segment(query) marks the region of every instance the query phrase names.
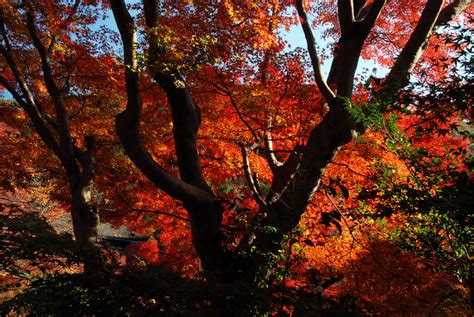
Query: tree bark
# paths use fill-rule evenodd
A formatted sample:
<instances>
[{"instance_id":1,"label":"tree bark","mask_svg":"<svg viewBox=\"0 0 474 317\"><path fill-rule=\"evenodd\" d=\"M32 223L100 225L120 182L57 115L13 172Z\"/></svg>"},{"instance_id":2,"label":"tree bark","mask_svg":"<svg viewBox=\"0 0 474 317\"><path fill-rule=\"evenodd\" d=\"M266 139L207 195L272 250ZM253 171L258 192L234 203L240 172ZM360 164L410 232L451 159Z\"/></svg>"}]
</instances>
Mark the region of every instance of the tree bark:
<instances>
[{"instance_id":1,"label":"tree bark","mask_svg":"<svg viewBox=\"0 0 474 317\"><path fill-rule=\"evenodd\" d=\"M197 135L200 123L200 110L193 100L184 81L176 72L150 69L155 80L165 92L172 111L173 133L178 164L180 173L179 178L168 172L154 160L142 144L139 132L139 124L141 119L142 101L139 87L135 49L137 44L134 22L123 0L112 1L112 9L122 40L124 51L126 85L127 91L127 108L116 117L116 129L126 153L138 169L159 188L174 198L182 202L190 217L191 223L194 247L201 261L203 269L208 273L218 273L223 271L223 254L222 239L219 229L222 219L223 209L203 177L197 147ZM146 22L149 28L158 27L159 11L159 1L147 0L144 4ZM159 55L165 54L165 50L150 38L150 61L154 66Z\"/></svg>"},{"instance_id":2,"label":"tree bark","mask_svg":"<svg viewBox=\"0 0 474 317\"><path fill-rule=\"evenodd\" d=\"M97 241L97 228L99 221L99 217L97 209L93 203L92 196L92 192L94 184L94 180L96 173L95 166L96 168L96 143L94 138L90 136L85 138L87 146L87 149L83 152L77 154L76 162L80 164L82 168L82 172L76 176L71 175L70 179L72 180L71 186L71 195L72 199L71 206L72 206L71 210L73 221L74 232L77 241L81 243L86 243L95 244Z\"/></svg>"},{"instance_id":3,"label":"tree bark","mask_svg":"<svg viewBox=\"0 0 474 317\"><path fill-rule=\"evenodd\" d=\"M97 209L90 200L90 194L87 188L79 188L72 194L71 209L71 213L72 217L74 234L77 241L81 244L97 244L97 228L99 221L99 217Z\"/></svg>"},{"instance_id":4,"label":"tree bark","mask_svg":"<svg viewBox=\"0 0 474 317\"><path fill-rule=\"evenodd\" d=\"M274 252L278 250L283 237L296 227L319 185L325 169L339 151L342 146L350 142L360 133L365 132L357 126L348 110L354 83L354 76L363 45L387 0L377 0L364 7L365 2L358 1L355 9L352 1L339 1L339 13L342 33L331 70L328 82L329 86L335 87L338 95L333 102L329 104L330 110L319 124L312 130L296 168L295 172L287 175L289 184L285 188L282 194L276 200L274 193L270 192L271 202L262 208L256 220L256 225L260 227L272 227L277 230L262 230L253 239L249 233L238 248L247 252L252 245L262 252ZM394 83L395 73L403 79L410 73L424 50L437 20L443 3L443 0L429 0L422 14L419 22L396 62L394 67L389 74L383 89L387 88L387 83L391 83L392 94L405 86L408 82L403 80ZM467 1L456 1L445 9L447 13L441 17L452 15L453 6L458 10L467 6ZM305 34L309 49L314 46L314 40L309 32L305 29ZM301 1L297 1L300 17L305 18ZM285 181L274 176L272 188ZM365 11L355 15L353 9ZM314 50L310 50L309 55L314 54ZM323 81L320 77L316 80ZM303 27L307 26L302 22Z\"/></svg>"},{"instance_id":5,"label":"tree bark","mask_svg":"<svg viewBox=\"0 0 474 317\"><path fill-rule=\"evenodd\" d=\"M251 246L256 246L261 252L273 252L277 251L284 236L297 226L318 187L325 169L339 151L340 147L352 141L356 135L354 122L344 107L343 99L337 99L335 104L324 118L313 130L306 145L296 172L280 197L265 207L258 213L264 216L257 219L257 226L264 227L273 227L277 231L263 230L250 243L247 236L238 248L247 252Z\"/></svg>"},{"instance_id":6,"label":"tree bark","mask_svg":"<svg viewBox=\"0 0 474 317\"><path fill-rule=\"evenodd\" d=\"M340 42L339 55L335 62L339 71L334 81L339 97L327 99L330 109L321 122L314 127L302 152L300 160L296 166L295 172L288 174L288 184L277 200L272 198L273 203L259 213L263 216L257 218L257 226L264 227L272 227L277 230L263 230L250 242L249 235L243 240L239 248L247 251L252 244L262 252L275 252L279 247L283 237L298 225L302 215L311 201L314 194L318 188L325 169L339 151L340 147L352 141L358 134L358 128L347 108L352 94L354 77L362 48L367 37L385 4L387 0L376 0L371 4L367 14L362 21L355 21L352 1L339 1L339 9L342 32ZM310 55L314 55L314 39L306 24L302 22ZM299 16L305 20L305 13L301 1L296 0ZM318 85L319 89L327 90L327 85ZM319 77L318 81L324 81ZM278 183L284 183L281 179Z\"/></svg>"},{"instance_id":7,"label":"tree bark","mask_svg":"<svg viewBox=\"0 0 474 317\"><path fill-rule=\"evenodd\" d=\"M390 98L409 83L409 77L414 67L423 54L427 47L429 39L433 32L444 2L444 0L428 0L428 1L413 32L397 58L395 63L387 76L382 90L380 91L379 96L383 98Z\"/></svg>"}]
</instances>

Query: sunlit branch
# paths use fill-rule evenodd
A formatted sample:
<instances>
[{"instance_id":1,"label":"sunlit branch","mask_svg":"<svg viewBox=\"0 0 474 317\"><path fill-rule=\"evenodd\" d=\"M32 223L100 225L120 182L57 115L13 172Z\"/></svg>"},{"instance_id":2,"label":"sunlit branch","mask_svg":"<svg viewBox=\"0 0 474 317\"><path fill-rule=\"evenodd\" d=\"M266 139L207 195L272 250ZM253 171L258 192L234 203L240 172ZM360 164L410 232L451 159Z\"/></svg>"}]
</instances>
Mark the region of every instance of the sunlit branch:
<instances>
[{"instance_id":1,"label":"sunlit branch","mask_svg":"<svg viewBox=\"0 0 474 317\"><path fill-rule=\"evenodd\" d=\"M266 157L270 167L273 172L274 172L280 167L284 164L278 160L275 155L275 152L273 148L273 142L271 134L272 133L268 131L265 133L264 140Z\"/></svg>"},{"instance_id":2,"label":"sunlit branch","mask_svg":"<svg viewBox=\"0 0 474 317\"><path fill-rule=\"evenodd\" d=\"M446 24L451 21L461 12L469 6L474 4L474 0L456 0L446 6L440 13L435 23L435 28L439 27Z\"/></svg>"},{"instance_id":3,"label":"sunlit branch","mask_svg":"<svg viewBox=\"0 0 474 317\"><path fill-rule=\"evenodd\" d=\"M259 145L247 146L240 144L242 152L243 161L243 165L245 176L250 189L255 199L260 206L265 206L266 203L262 196L257 184L258 180L253 176L256 176L252 173L249 160L249 154Z\"/></svg>"}]
</instances>

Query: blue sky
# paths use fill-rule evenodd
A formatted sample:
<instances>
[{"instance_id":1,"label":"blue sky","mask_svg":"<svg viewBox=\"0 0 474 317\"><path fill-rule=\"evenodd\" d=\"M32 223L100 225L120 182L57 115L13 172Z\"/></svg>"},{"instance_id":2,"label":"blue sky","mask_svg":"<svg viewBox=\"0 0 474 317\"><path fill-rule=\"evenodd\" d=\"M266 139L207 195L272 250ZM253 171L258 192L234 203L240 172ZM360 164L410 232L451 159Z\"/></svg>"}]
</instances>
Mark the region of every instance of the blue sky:
<instances>
[{"instance_id":1,"label":"blue sky","mask_svg":"<svg viewBox=\"0 0 474 317\"><path fill-rule=\"evenodd\" d=\"M304 34L300 26L293 26L290 30L284 37L287 42L291 45L291 49L298 47L307 48L305 39ZM367 70L370 74L374 68L378 71L376 73L379 77L384 75L389 71L386 69L381 67L373 62L364 60L361 58L356 72L356 76L360 76ZM316 43L321 43L321 46L327 47L328 42L322 38L322 32L318 32L318 30L314 30L314 35L316 39ZM323 61L322 68L323 73L325 78L326 78L329 72L330 67L332 60L328 58L328 60ZM319 54L321 55L321 49L318 49Z\"/></svg>"},{"instance_id":2,"label":"blue sky","mask_svg":"<svg viewBox=\"0 0 474 317\"><path fill-rule=\"evenodd\" d=\"M282 35L289 45L288 50L291 50L300 47L306 49L306 42L303 31L299 25L295 25L287 32L282 31ZM373 74L373 70L376 69L378 77L385 75L388 70L380 67L372 62L360 59L358 67L356 72L356 76L360 76L366 78L368 75ZM96 29L104 25L113 30L118 32L111 10L108 17L104 20L96 24ZM323 39L321 30L313 30L317 43L321 43L321 47L327 47L328 41ZM324 61L323 60L322 69L324 77L326 78L330 68L331 60L329 59ZM12 96L7 92L0 92L0 97L7 99L12 99ZM320 48L318 50L320 54L322 53Z\"/></svg>"}]
</instances>

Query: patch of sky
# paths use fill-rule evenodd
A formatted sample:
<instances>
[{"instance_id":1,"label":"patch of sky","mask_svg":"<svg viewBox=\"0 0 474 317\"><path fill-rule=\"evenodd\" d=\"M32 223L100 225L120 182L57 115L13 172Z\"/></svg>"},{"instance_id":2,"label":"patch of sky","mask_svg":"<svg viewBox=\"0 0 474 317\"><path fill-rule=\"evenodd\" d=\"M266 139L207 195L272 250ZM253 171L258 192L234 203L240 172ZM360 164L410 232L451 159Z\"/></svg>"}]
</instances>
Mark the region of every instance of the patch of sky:
<instances>
[{"instance_id":1,"label":"patch of sky","mask_svg":"<svg viewBox=\"0 0 474 317\"><path fill-rule=\"evenodd\" d=\"M327 77L329 72L332 59L324 56L331 56L330 51L332 43L330 40L323 37L324 27L313 30L316 40L318 53L322 61L322 65L321 65L324 77ZM380 66L369 60L365 60L361 58L356 71L356 76L360 82L367 80L370 76L383 77L388 73L388 69ZM287 43L286 50L290 51L300 47L306 49L306 41L300 25L293 25L289 31L281 30L280 34ZM106 29L110 31L117 36L118 34L118 30L111 10L108 11L102 18L99 18L95 24L91 26L91 31L96 32ZM122 56L122 50L120 46L111 41L107 46L114 52L117 57ZM134 17L139 14L137 7L135 6L138 1L125 1L131 8L131 13ZM0 98L12 100L12 96L6 91L0 89Z\"/></svg>"},{"instance_id":2,"label":"patch of sky","mask_svg":"<svg viewBox=\"0 0 474 317\"><path fill-rule=\"evenodd\" d=\"M317 51L322 62L321 68L323 73L323 77L326 78L329 73L332 61L332 58L328 58L327 56L331 56L330 52L335 40L324 38L324 33L327 27L323 27L321 28L313 29L313 34L317 44ZM373 61L360 58L356 72L356 77L362 82L366 80L371 76L382 78L388 73L389 69L373 62ZM280 34L288 44L286 48L289 51L298 48L302 48L307 49L306 40L302 29L300 25L293 25L287 33L284 29Z\"/></svg>"}]
</instances>

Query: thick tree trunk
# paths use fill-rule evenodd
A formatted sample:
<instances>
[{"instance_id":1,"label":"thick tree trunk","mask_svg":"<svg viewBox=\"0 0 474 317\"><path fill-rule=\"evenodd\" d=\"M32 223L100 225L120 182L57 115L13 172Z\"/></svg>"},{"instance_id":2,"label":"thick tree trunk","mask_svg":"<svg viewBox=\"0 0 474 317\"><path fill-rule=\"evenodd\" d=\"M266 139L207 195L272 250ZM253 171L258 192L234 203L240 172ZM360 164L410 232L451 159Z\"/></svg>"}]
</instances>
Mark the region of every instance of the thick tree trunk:
<instances>
[{"instance_id":1,"label":"thick tree trunk","mask_svg":"<svg viewBox=\"0 0 474 317\"><path fill-rule=\"evenodd\" d=\"M78 187L72 195L71 212L74 234L77 243L81 251L80 253L84 264L84 272L93 272L100 268L102 263L97 242L97 228L99 221L97 209L92 203L91 199L90 187L82 188Z\"/></svg>"},{"instance_id":2,"label":"thick tree trunk","mask_svg":"<svg viewBox=\"0 0 474 317\"><path fill-rule=\"evenodd\" d=\"M144 14L147 27L154 32L148 33L150 70L155 80L166 93L172 112L174 141L179 170L179 178L168 172L154 160L144 147L139 136L139 126L142 107L136 54L137 38L133 19L128 10L124 0L111 1L113 13L123 42L128 106L125 111L117 116L116 125L118 134L126 153L135 164L156 186L183 203L191 219L194 246L201 260L204 270L208 272L238 272L251 277L257 272L261 260L249 264L245 258L242 263L226 263L219 229L222 219L222 210L216 202L215 196L203 177L197 144L197 138L200 121L200 111L187 88L185 80L171 64L162 62L167 60L166 49L153 29L159 26L160 1L144 0ZM295 1L305 35L317 85L330 108L326 116L312 131L305 146L301 148L295 147L294 152L285 164L270 164L274 173L272 187L266 199L260 199L261 210L255 220L256 230L247 234L243 239L237 251L244 255L255 249L261 254L278 250L284 236L296 227L319 185L325 169L343 145L351 142L362 129L356 125L350 114L344 99L335 96L340 96L350 100L353 90L355 73L362 48L380 13L386 4L387 0L361 1L338 1L338 9L341 31L341 37L328 82L324 81L321 71L313 37L302 1ZM428 37L437 18L442 0L429 0L422 18L432 17L428 27L417 27L415 38ZM450 5L457 8L466 5L464 0L459 0ZM416 62L419 57L410 50L409 62ZM416 41L414 49L418 52L422 42ZM405 71L407 63L403 62L401 69ZM248 272L244 272L248 267L252 268Z\"/></svg>"},{"instance_id":3,"label":"thick tree trunk","mask_svg":"<svg viewBox=\"0 0 474 317\"><path fill-rule=\"evenodd\" d=\"M69 175L71 194L71 211L74 232L77 242L87 244L95 244L97 241L97 228L99 221L99 217L97 209L93 204L92 197L92 193L96 171L95 170L95 160L96 145L94 137L89 136L85 138L87 149L80 153L76 148L76 167L80 165L83 171L79 172L79 168L76 168L77 174Z\"/></svg>"},{"instance_id":4,"label":"thick tree trunk","mask_svg":"<svg viewBox=\"0 0 474 317\"><path fill-rule=\"evenodd\" d=\"M199 108L194 102L183 79L175 72L169 70L162 72L156 69L151 69L154 78L166 93L172 111L173 131L176 153L179 169L179 178L167 171L154 160L142 143L139 133L139 127L141 118L142 104L138 75L137 61L135 51L137 38L133 20L126 6L125 1L112 1L112 10L123 41L127 95L127 109L116 117L116 130L127 155L149 180L172 197L182 202L190 217L194 246L201 261L202 267L207 273L221 272L223 267L223 248L221 243L222 239L219 230L222 219L222 209L215 196L203 177L197 144L197 134L201 121ZM159 1L144 1L146 24L151 28L158 26ZM155 65L159 56L166 53L163 47L157 47L158 42L151 40L149 60Z\"/></svg>"},{"instance_id":5,"label":"thick tree trunk","mask_svg":"<svg viewBox=\"0 0 474 317\"><path fill-rule=\"evenodd\" d=\"M75 155L74 164L76 168L74 169L75 173L68 173L70 183L71 197L71 213L74 233L76 241L82 250L85 272L94 271L101 267L101 258L97 248L97 244L99 217L98 211L92 199L92 192L94 184L96 160L95 161L96 145L94 137L89 136L85 138L87 149L81 152L79 149L75 148Z\"/></svg>"},{"instance_id":6,"label":"thick tree trunk","mask_svg":"<svg viewBox=\"0 0 474 317\"><path fill-rule=\"evenodd\" d=\"M72 194L71 211L73 227L76 242L88 244L88 243L95 244L97 241L97 228L99 221L99 216L96 208L90 200L90 192L86 189L79 188Z\"/></svg>"},{"instance_id":7,"label":"thick tree trunk","mask_svg":"<svg viewBox=\"0 0 474 317\"><path fill-rule=\"evenodd\" d=\"M214 274L219 274L223 273L223 264L224 266L223 256L222 235L219 229L222 219L222 207L216 203L210 205L208 204L198 205L185 203L185 207L190 215L192 232L194 247L201 261L202 268L207 272Z\"/></svg>"}]
</instances>

